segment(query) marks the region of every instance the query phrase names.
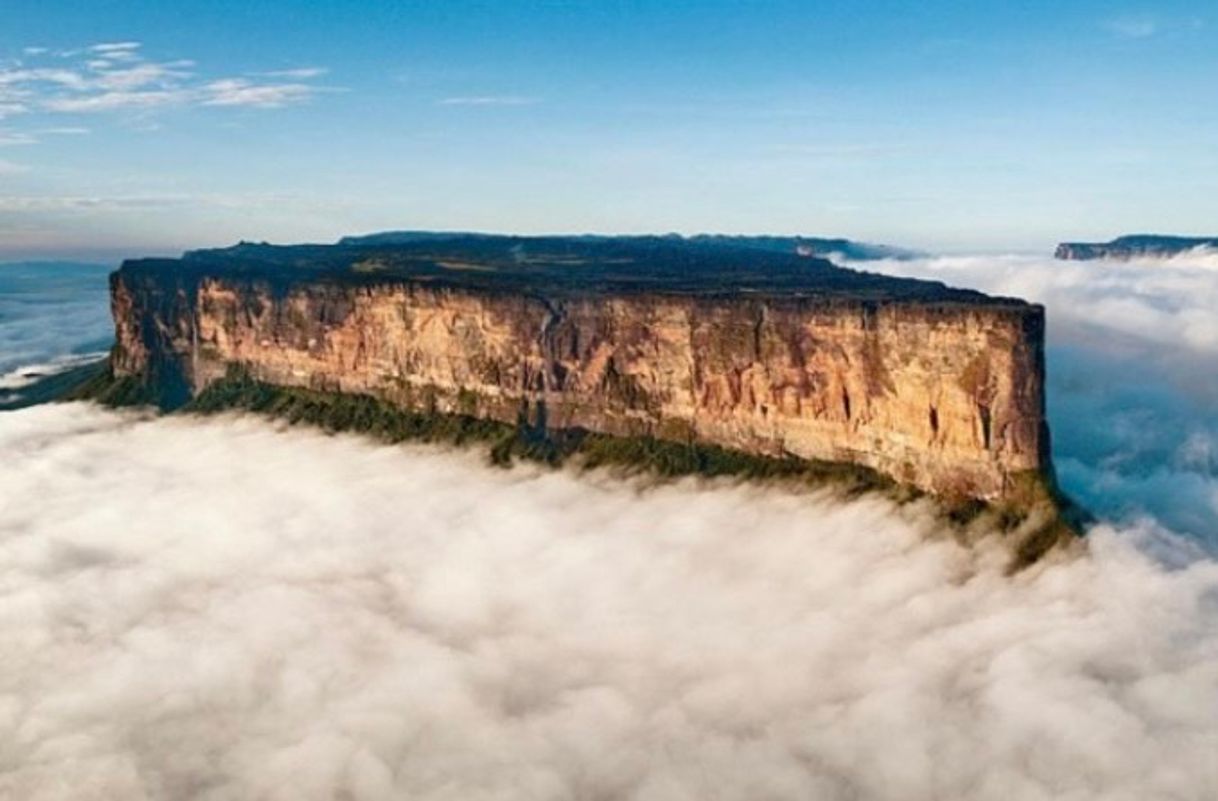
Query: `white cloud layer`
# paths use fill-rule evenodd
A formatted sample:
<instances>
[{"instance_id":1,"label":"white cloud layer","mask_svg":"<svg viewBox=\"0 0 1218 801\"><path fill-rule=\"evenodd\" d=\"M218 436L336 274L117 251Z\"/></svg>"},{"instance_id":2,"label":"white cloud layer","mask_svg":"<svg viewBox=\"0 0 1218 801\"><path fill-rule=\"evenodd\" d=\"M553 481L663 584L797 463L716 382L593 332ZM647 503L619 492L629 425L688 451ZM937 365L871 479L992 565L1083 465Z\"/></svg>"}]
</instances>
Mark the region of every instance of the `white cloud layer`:
<instances>
[{"instance_id":1,"label":"white cloud layer","mask_svg":"<svg viewBox=\"0 0 1218 801\"><path fill-rule=\"evenodd\" d=\"M475 455L374 446L352 438L277 432L261 421L145 420L72 404L0 415L0 796L18 798L514 799L617 798L656 799L1209 799L1218 795L1218 566L1144 527L1093 532L1090 555L1007 579L990 549L971 551L933 537L927 520L874 499L851 503L752 489L685 485L646 490L562 473L488 469ZM1150 549L1178 566L1163 568Z\"/></svg>"}]
</instances>

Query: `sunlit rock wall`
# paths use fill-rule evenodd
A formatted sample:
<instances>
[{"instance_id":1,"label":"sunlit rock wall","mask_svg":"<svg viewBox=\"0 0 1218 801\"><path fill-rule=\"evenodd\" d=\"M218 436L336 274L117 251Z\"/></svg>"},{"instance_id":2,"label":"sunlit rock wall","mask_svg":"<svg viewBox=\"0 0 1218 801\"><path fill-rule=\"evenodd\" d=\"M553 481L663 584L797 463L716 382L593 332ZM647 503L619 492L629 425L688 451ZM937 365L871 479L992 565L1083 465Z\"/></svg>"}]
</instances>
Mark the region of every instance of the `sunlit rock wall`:
<instances>
[{"instance_id":1,"label":"sunlit rock wall","mask_svg":"<svg viewBox=\"0 0 1218 801\"><path fill-rule=\"evenodd\" d=\"M1046 468L1049 441L1044 416L1043 311L1039 306L807 298L773 299L635 294L554 297L430 286L412 281L363 286L322 283L276 288L253 281L205 278L191 286L118 272L111 283L118 341L112 363L118 375L141 375L166 384L169 396L183 402L239 364L267 383L375 396L405 407L474 415L514 423L523 412L553 428L578 427L605 433L703 441L752 453L860 463L934 493L995 499L1005 495L1017 473Z\"/></svg>"}]
</instances>

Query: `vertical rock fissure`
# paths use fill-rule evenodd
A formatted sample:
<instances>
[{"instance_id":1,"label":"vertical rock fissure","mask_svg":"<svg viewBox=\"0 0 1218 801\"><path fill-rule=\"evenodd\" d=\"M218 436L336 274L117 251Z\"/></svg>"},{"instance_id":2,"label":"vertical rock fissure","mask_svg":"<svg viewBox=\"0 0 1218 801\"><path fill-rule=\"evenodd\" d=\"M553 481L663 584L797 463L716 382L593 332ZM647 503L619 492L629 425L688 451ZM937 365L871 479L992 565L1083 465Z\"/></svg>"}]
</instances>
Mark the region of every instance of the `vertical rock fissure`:
<instances>
[{"instance_id":1,"label":"vertical rock fissure","mask_svg":"<svg viewBox=\"0 0 1218 801\"><path fill-rule=\"evenodd\" d=\"M553 302L543 296L536 297L546 310L546 316L542 324L539 334L539 347L542 359L542 394L558 391L562 386L553 386L556 382L556 369L559 357L558 350L555 341L555 333L565 314L561 304Z\"/></svg>"},{"instance_id":2,"label":"vertical rock fissure","mask_svg":"<svg viewBox=\"0 0 1218 801\"><path fill-rule=\"evenodd\" d=\"M753 357L755 362L759 364L763 363L762 350L763 328L766 321L767 309L765 304L760 304L757 313L753 326Z\"/></svg>"}]
</instances>

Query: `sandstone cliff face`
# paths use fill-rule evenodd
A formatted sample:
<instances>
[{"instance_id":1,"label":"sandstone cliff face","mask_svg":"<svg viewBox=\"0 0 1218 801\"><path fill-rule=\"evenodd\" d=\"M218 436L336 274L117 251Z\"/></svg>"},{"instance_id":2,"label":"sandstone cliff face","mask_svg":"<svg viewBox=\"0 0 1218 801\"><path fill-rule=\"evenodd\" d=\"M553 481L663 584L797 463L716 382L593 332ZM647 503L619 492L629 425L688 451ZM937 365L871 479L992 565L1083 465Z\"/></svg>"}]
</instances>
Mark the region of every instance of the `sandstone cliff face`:
<instances>
[{"instance_id":1,"label":"sandstone cliff face","mask_svg":"<svg viewBox=\"0 0 1218 801\"><path fill-rule=\"evenodd\" d=\"M1043 393L1043 310L1038 306L819 297L726 297L633 293L548 296L400 281L354 285L321 281L282 286L247 278L206 277L191 282L120 270L111 281L118 342L112 362L115 373L159 381L173 403L187 400L238 364L266 383L377 396L402 406L516 421L523 412L553 428L576 427L613 434L647 434L674 440L694 439L755 453L859 463L931 492L994 499L1006 495L1017 473L1046 469L1049 457Z\"/></svg>"}]
</instances>

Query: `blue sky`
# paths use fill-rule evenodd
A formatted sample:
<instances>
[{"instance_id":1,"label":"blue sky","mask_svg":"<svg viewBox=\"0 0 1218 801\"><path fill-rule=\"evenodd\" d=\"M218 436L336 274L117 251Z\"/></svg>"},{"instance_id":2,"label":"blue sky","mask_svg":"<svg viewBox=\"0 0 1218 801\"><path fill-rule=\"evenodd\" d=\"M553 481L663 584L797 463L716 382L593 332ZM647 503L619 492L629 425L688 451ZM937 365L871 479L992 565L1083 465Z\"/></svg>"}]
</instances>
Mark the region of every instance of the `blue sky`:
<instances>
[{"instance_id":1,"label":"blue sky","mask_svg":"<svg viewBox=\"0 0 1218 801\"><path fill-rule=\"evenodd\" d=\"M944 250L1046 249L1060 239L1105 238L1128 230L1218 234L1218 16L1212 3L982 2L479 2L76 2L5 0L0 36L0 257L154 254L249 239L326 241L346 233L405 227L537 232L765 232L839 235Z\"/></svg>"}]
</instances>

